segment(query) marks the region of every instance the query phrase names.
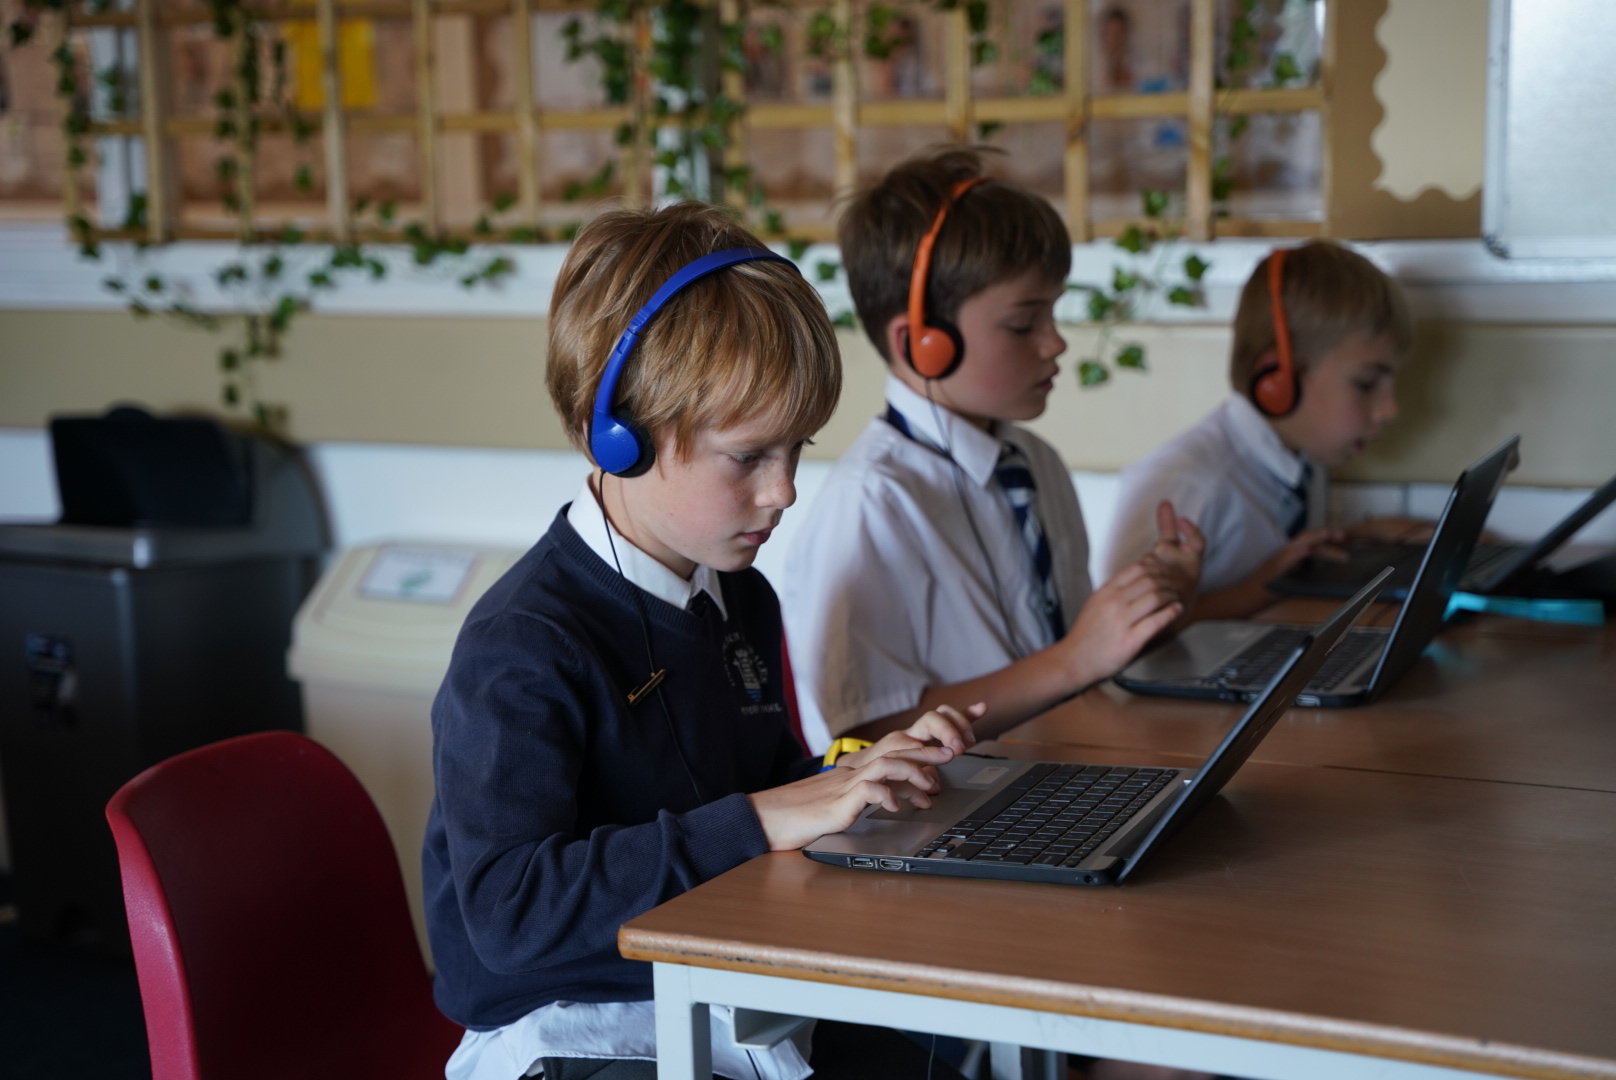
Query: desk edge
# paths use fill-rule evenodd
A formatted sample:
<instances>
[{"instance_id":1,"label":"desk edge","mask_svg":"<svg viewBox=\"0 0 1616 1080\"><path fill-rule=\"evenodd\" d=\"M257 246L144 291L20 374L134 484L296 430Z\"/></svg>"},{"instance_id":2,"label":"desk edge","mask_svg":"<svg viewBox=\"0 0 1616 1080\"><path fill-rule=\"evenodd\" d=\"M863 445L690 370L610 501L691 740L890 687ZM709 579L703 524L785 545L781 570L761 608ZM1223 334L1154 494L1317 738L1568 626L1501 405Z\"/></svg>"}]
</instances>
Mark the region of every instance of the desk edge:
<instances>
[{"instance_id":1,"label":"desk edge","mask_svg":"<svg viewBox=\"0 0 1616 1080\"><path fill-rule=\"evenodd\" d=\"M1616 1080L1616 1061L1509 1044L1244 1006L1229 1005L1129 991L878 960L790 948L766 947L629 927L619 930L619 950L626 959L708 968L944 998L1288 1044L1540 1080Z\"/></svg>"}]
</instances>

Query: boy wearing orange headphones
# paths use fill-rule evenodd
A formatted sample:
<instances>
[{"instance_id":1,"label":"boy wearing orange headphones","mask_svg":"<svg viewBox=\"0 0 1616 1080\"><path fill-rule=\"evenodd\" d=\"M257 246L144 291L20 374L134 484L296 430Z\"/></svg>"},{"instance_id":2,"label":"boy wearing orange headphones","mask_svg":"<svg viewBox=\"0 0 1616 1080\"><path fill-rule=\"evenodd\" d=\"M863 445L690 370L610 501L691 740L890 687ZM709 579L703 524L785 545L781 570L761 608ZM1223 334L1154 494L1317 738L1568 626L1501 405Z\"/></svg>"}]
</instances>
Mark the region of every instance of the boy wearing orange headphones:
<instances>
[{"instance_id":1,"label":"boy wearing orange headphones","mask_svg":"<svg viewBox=\"0 0 1616 1080\"><path fill-rule=\"evenodd\" d=\"M869 805L927 804L940 765L974 741L964 715L939 711L822 771L794 736L778 606L769 584L750 564L795 495L793 480L801 444L832 414L841 386L838 347L820 298L796 271L716 208L685 204L654 212L608 212L582 229L560 270L550 314L546 380L565 429L596 467L538 543L478 601L464 624L433 710L435 790L422 859L438 1007L469 1030L445 1069L448 1080L654 1079L656 1045L650 964L624 960L615 943L622 922L761 853L798 847L849 825ZM713 1072L737 1080L846 1075L849 1063L864 1063L869 1075L921 1078L928 1054L896 1032L826 1022L763 1051L735 1045L723 1010L714 1010ZM959 1077L933 1062L933 1077Z\"/></svg>"},{"instance_id":2,"label":"boy wearing orange headphones","mask_svg":"<svg viewBox=\"0 0 1616 1080\"><path fill-rule=\"evenodd\" d=\"M1158 544L1099 590L1090 589L1086 527L1069 474L1054 448L1016 423L1041 415L1066 346L1054 323L1054 304L1064 293L1071 252L1067 229L1047 201L1015 185L985 177L980 151L953 147L911 159L853 201L841 220L838 236L853 297L866 332L888 364L884 409L834 467L789 552L783 604L805 734L813 750L844 734L871 739L902 728L930 707L986 704L977 732L984 736L1024 720L1115 672L1180 615L1198 576L1200 535L1164 507Z\"/></svg>"},{"instance_id":3,"label":"boy wearing orange headphones","mask_svg":"<svg viewBox=\"0 0 1616 1080\"><path fill-rule=\"evenodd\" d=\"M1324 527L1328 507L1327 470L1348 463L1397 416L1395 381L1411 341L1412 325L1405 298L1396 282L1362 256L1328 241L1314 241L1294 249L1277 249L1261 262L1243 289L1234 321L1230 376L1233 393L1200 423L1122 472L1122 488L1106 561L1120 567L1150 546L1153 509L1164 498L1194 517L1208 541L1195 618L1241 618L1277 599L1265 586L1316 551L1327 556L1342 532Z\"/></svg>"}]
</instances>

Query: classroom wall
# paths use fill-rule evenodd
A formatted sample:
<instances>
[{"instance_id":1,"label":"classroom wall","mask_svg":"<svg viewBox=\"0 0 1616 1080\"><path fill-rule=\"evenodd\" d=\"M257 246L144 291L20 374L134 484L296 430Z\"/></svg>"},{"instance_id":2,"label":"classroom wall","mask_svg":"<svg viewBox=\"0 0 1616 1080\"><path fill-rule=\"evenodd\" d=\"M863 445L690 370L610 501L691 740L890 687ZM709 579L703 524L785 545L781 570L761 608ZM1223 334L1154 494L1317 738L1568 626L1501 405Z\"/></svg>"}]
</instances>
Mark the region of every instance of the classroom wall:
<instances>
[{"instance_id":1,"label":"classroom wall","mask_svg":"<svg viewBox=\"0 0 1616 1080\"><path fill-rule=\"evenodd\" d=\"M263 396L290 406L292 433L299 440L565 450L567 444L543 388L543 320L332 316L312 316L299 322L284 357L263 373ZM1616 326L1473 324L1435 321L1424 323L1403 384L1404 417L1344 478L1371 481L1447 482L1467 463L1514 431L1524 436L1520 483L1592 487L1616 471L1616 429L1609 423L1616 396ZM96 411L122 399L164 410L213 408L218 389L212 337L158 321L138 322L121 313L0 311L0 426L40 428L54 412ZM1064 373L1046 416L1034 425L1076 470L1111 473L1204 415L1226 392L1227 327L1210 325L1128 327L1126 336L1147 346L1149 372L1119 372L1107 386L1085 390ZM837 457L878 408L884 367L861 333L843 331L846 389L838 414L808 453L823 460ZM1094 351L1094 330L1067 326L1070 361Z\"/></svg>"}]
</instances>

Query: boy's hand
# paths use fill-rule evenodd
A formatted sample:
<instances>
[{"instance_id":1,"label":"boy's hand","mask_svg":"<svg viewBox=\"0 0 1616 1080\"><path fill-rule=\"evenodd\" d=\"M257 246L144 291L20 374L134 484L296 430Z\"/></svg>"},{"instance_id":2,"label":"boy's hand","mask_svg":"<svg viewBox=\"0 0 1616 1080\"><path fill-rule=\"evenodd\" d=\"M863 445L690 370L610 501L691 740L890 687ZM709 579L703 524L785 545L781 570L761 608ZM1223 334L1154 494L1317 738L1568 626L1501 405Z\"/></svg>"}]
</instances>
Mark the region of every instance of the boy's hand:
<instances>
[{"instance_id":1,"label":"boy's hand","mask_svg":"<svg viewBox=\"0 0 1616 1080\"><path fill-rule=\"evenodd\" d=\"M1074 691L1110 676L1127 664L1148 641L1171 624L1183 612L1185 605L1168 589L1153 577L1142 563L1137 562L1127 567L1091 595L1082 608L1079 617L1060 644L1071 647L1069 668Z\"/></svg>"},{"instance_id":2,"label":"boy's hand","mask_svg":"<svg viewBox=\"0 0 1616 1080\"><path fill-rule=\"evenodd\" d=\"M1191 519L1177 515L1171 502L1164 500L1159 505L1157 514L1159 538L1140 560L1151 577L1187 604L1193 597L1199 584L1206 541Z\"/></svg>"},{"instance_id":3,"label":"boy's hand","mask_svg":"<svg viewBox=\"0 0 1616 1080\"><path fill-rule=\"evenodd\" d=\"M936 744L952 750L957 757L977 742L972 723L986 713L986 704L979 702L962 712L946 704L924 714L906 729L888 734L866 749L839 756L836 766L857 768L876 758L890 754L905 756L908 751Z\"/></svg>"},{"instance_id":4,"label":"boy's hand","mask_svg":"<svg viewBox=\"0 0 1616 1080\"><path fill-rule=\"evenodd\" d=\"M846 830L869 805L878 805L896 813L900 795L922 809L931 807L928 793L936 792L940 784L933 766L951 761L955 753L946 746L920 746L901 753L879 756L858 767L836 767L807 779L748 795L772 851L798 849L821 836Z\"/></svg>"},{"instance_id":5,"label":"boy's hand","mask_svg":"<svg viewBox=\"0 0 1616 1080\"><path fill-rule=\"evenodd\" d=\"M1339 545L1346 540L1347 534L1340 529L1320 528L1300 533L1260 566L1249 579L1262 585L1286 574L1306 558L1317 557L1337 562L1345 562L1349 556Z\"/></svg>"}]
</instances>

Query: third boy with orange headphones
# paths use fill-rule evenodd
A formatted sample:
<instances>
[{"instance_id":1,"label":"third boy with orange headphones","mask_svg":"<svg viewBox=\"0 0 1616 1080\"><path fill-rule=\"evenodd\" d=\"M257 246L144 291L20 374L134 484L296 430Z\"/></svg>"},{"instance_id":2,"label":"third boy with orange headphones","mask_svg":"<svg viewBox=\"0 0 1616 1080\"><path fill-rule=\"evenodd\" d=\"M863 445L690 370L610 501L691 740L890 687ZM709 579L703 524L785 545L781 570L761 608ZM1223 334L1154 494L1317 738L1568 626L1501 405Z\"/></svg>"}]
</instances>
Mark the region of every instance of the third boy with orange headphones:
<instances>
[{"instance_id":1,"label":"third boy with orange headphones","mask_svg":"<svg viewBox=\"0 0 1616 1080\"><path fill-rule=\"evenodd\" d=\"M1122 490L1107 555L1108 566L1122 566L1152 542L1151 516L1158 501L1168 499L1196 519L1208 543L1195 618L1236 618L1251 614L1276 599L1265 586L1312 553L1327 553L1343 533L1326 527L1327 472L1356 456L1398 415L1394 384L1413 334L1406 304L1398 284L1362 256L1333 243L1317 241L1292 249L1276 249L1258 265L1243 289L1234 321L1229 397L1197 425L1122 472Z\"/></svg>"}]
</instances>

